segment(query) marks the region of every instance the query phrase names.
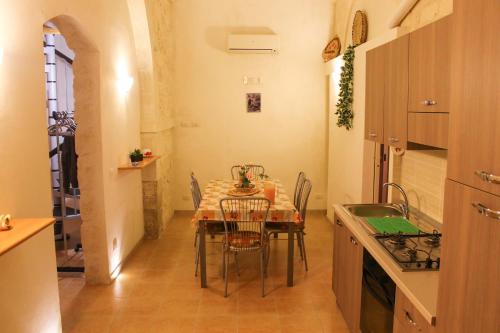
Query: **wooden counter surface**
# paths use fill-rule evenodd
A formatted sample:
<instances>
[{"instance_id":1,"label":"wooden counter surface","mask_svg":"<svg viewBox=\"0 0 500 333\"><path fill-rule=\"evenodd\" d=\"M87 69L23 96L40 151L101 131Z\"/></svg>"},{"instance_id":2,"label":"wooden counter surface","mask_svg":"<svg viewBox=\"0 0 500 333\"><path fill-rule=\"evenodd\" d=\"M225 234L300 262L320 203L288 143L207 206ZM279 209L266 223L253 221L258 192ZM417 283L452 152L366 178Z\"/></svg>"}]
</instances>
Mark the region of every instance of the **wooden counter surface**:
<instances>
[{"instance_id":1,"label":"wooden counter surface","mask_svg":"<svg viewBox=\"0 0 500 333\"><path fill-rule=\"evenodd\" d=\"M375 238L369 235L359 221L352 217L342 205L334 205L334 209L335 215L339 217L362 245L374 258L392 279L397 286L425 318L429 324L434 325L435 323L437 307L437 298L439 271L411 271L403 272L399 265L394 261L390 255L378 242Z\"/></svg>"},{"instance_id":2,"label":"wooden counter surface","mask_svg":"<svg viewBox=\"0 0 500 333\"><path fill-rule=\"evenodd\" d=\"M38 219L15 219L11 220L12 229L8 231L0 231L0 256L19 245L42 230L51 225L55 222L54 218L42 218Z\"/></svg>"}]
</instances>

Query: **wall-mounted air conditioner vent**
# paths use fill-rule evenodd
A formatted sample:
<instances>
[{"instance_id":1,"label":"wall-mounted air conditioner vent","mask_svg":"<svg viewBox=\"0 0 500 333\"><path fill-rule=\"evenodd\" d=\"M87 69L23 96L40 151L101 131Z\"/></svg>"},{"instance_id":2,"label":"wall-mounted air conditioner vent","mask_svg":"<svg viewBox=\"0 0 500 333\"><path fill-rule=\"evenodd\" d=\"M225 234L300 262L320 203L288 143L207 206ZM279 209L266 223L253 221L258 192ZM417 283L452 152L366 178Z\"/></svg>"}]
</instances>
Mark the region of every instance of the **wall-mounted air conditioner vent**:
<instances>
[{"instance_id":1,"label":"wall-mounted air conditioner vent","mask_svg":"<svg viewBox=\"0 0 500 333\"><path fill-rule=\"evenodd\" d=\"M267 53L271 54L278 53L279 49L279 37L274 34L260 34L256 35L246 34L228 34L227 48L228 52L235 53Z\"/></svg>"}]
</instances>

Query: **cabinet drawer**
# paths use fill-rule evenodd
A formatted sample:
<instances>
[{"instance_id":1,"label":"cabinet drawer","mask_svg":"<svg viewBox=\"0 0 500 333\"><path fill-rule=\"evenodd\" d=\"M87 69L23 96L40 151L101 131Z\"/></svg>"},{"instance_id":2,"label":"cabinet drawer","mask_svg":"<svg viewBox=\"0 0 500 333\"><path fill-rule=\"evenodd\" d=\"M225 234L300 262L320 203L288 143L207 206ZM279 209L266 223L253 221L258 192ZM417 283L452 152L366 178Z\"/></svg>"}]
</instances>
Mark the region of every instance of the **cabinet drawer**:
<instances>
[{"instance_id":1,"label":"cabinet drawer","mask_svg":"<svg viewBox=\"0 0 500 333\"><path fill-rule=\"evenodd\" d=\"M442 113L410 113L408 115L408 141L424 145L446 149L448 148L448 131L449 115Z\"/></svg>"},{"instance_id":2,"label":"cabinet drawer","mask_svg":"<svg viewBox=\"0 0 500 333\"><path fill-rule=\"evenodd\" d=\"M398 287L396 290L396 302L394 312L394 332L414 333L415 332L424 333L433 332L433 326L430 325L420 313L399 289Z\"/></svg>"}]
</instances>

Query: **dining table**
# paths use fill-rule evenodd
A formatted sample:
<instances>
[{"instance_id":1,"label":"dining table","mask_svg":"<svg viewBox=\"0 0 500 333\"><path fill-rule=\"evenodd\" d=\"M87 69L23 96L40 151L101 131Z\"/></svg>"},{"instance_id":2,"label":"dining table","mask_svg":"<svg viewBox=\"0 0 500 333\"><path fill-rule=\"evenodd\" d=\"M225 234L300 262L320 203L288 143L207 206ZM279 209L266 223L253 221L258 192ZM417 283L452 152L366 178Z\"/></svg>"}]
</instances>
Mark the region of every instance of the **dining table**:
<instances>
[{"instance_id":1,"label":"dining table","mask_svg":"<svg viewBox=\"0 0 500 333\"><path fill-rule=\"evenodd\" d=\"M199 207L196 212L194 217L198 224L199 236L200 266L200 272L201 288L207 288L206 242L205 238L206 232L206 225L210 223L219 223L223 222L223 218L220 207L220 199L231 197L228 192L235 188L236 180L218 179L209 181L205 188L202 197ZM276 189L274 201L271 204L266 222L269 223L279 223L287 226L288 234L287 269L287 287L293 287L294 261L294 235L296 223L300 223L300 215L284 189L282 183L276 179L254 182L257 189L261 190L251 197L264 197L264 183L273 183Z\"/></svg>"}]
</instances>

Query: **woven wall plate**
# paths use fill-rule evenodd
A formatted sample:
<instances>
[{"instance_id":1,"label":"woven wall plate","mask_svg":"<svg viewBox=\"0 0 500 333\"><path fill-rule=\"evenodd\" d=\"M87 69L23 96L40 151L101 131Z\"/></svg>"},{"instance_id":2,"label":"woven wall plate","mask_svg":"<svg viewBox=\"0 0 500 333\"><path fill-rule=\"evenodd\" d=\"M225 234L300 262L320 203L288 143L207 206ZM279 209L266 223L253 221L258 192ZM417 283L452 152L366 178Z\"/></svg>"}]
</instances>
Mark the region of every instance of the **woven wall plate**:
<instances>
[{"instance_id":1,"label":"woven wall plate","mask_svg":"<svg viewBox=\"0 0 500 333\"><path fill-rule=\"evenodd\" d=\"M324 62L327 62L336 57L340 54L341 47L341 43L340 40L337 36L331 40L327 45L323 51L322 57L323 57Z\"/></svg>"},{"instance_id":2,"label":"woven wall plate","mask_svg":"<svg viewBox=\"0 0 500 333\"><path fill-rule=\"evenodd\" d=\"M366 14L362 11L356 11L353 22L352 31L352 41L354 46L356 46L366 42L367 38L367 33L368 27L367 18Z\"/></svg>"}]
</instances>

